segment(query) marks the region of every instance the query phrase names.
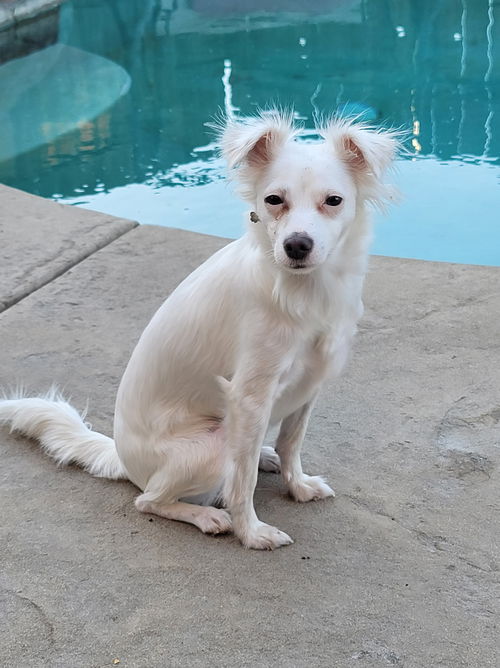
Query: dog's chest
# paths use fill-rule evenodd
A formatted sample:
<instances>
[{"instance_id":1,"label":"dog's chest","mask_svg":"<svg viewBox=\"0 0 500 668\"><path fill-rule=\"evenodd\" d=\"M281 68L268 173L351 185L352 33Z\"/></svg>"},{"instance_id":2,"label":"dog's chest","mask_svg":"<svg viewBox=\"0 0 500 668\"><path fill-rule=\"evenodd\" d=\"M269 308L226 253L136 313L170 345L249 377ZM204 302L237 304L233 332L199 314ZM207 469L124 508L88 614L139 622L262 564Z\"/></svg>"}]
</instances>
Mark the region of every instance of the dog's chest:
<instances>
[{"instance_id":1,"label":"dog's chest","mask_svg":"<svg viewBox=\"0 0 500 668\"><path fill-rule=\"evenodd\" d=\"M343 311L342 316L332 320L331 327L319 334L309 334L291 353L284 370L280 377L274 402L272 413L271 423L275 424L311 400L318 391L327 376L337 376L343 369L347 360L353 336L355 334L357 321L362 311L362 304L360 298L351 304Z\"/></svg>"},{"instance_id":2,"label":"dog's chest","mask_svg":"<svg viewBox=\"0 0 500 668\"><path fill-rule=\"evenodd\" d=\"M273 421L282 419L311 399L323 381L330 367L331 353L329 346L316 338L300 346L290 358L286 367L281 375L275 396L273 412Z\"/></svg>"}]
</instances>

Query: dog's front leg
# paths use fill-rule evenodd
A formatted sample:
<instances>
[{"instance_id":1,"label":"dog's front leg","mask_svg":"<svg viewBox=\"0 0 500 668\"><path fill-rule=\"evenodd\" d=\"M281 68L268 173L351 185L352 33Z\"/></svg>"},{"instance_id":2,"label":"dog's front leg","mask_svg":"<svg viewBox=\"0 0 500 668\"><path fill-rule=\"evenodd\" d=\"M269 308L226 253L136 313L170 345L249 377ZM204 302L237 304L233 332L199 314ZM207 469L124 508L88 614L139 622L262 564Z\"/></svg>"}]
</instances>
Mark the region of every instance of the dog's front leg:
<instances>
[{"instance_id":1,"label":"dog's front leg","mask_svg":"<svg viewBox=\"0 0 500 668\"><path fill-rule=\"evenodd\" d=\"M256 362L254 358L240 373L236 373L231 382L226 384L226 395L227 411L225 423L227 444L229 452L229 463L224 490L225 501L232 518L234 532L246 547L257 549L273 549L294 542L288 535L276 528L260 521L256 514L253 503L253 496L257 480L259 458L262 444L268 427L272 405L279 378L279 370L263 364L257 371L253 368Z\"/></svg>"},{"instance_id":2,"label":"dog's front leg","mask_svg":"<svg viewBox=\"0 0 500 668\"><path fill-rule=\"evenodd\" d=\"M302 444L307 428L309 420L316 398L316 397L306 404L283 420L275 447L281 459L281 470L283 479L291 496L300 502L304 502L334 496L334 492L320 476L311 476L303 474L300 455Z\"/></svg>"}]
</instances>

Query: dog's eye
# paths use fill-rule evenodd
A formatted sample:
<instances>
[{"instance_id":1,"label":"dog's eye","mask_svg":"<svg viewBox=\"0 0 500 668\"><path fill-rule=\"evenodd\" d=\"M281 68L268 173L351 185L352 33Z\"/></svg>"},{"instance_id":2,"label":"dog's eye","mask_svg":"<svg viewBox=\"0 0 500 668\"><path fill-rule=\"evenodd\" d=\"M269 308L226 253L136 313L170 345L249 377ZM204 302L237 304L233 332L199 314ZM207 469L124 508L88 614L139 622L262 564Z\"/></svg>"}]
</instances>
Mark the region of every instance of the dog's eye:
<instances>
[{"instance_id":1,"label":"dog's eye","mask_svg":"<svg viewBox=\"0 0 500 668\"><path fill-rule=\"evenodd\" d=\"M283 199L277 195L270 195L266 197L264 201L268 204L273 205L279 205L283 203Z\"/></svg>"},{"instance_id":2,"label":"dog's eye","mask_svg":"<svg viewBox=\"0 0 500 668\"><path fill-rule=\"evenodd\" d=\"M342 197L336 195L332 195L332 196L327 197L325 201L325 204L329 206L338 206L340 205L342 201Z\"/></svg>"}]
</instances>

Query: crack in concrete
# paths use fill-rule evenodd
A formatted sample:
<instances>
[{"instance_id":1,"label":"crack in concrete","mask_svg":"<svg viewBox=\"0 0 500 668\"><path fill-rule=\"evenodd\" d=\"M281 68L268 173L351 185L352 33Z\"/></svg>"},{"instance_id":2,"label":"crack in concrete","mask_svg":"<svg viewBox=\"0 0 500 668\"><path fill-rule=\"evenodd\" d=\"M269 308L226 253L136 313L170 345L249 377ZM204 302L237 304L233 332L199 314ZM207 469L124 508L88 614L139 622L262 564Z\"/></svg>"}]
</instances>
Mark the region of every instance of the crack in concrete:
<instances>
[{"instance_id":1,"label":"crack in concrete","mask_svg":"<svg viewBox=\"0 0 500 668\"><path fill-rule=\"evenodd\" d=\"M496 426L500 421L500 407L496 406L488 411L479 412L472 415L466 413L474 412L470 410L479 406L471 406L467 404L468 397L463 395L457 399L456 398L435 427L436 439L437 446L445 447L448 434L453 429L475 429L479 426L487 427Z\"/></svg>"},{"instance_id":2,"label":"crack in concrete","mask_svg":"<svg viewBox=\"0 0 500 668\"><path fill-rule=\"evenodd\" d=\"M47 630L47 640L50 646L55 645L55 627L54 625L41 605L32 600L30 597L21 595L19 592L4 588L2 593L12 596L16 599L25 603L37 613L42 623Z\"/></svg>"},{"instance_id":3,"label":"crack in concrete","mask_svg":"<svg viewBox=\"0 0 500 668\"><path fill-rule=\"evenodd\" d=\"M423 313L412 318L412 322L419 322L437 313L448 313L457 309L464 308L473 304L482 304L494 299L498 298L498 293L492 293L480 298L471 297L464 299L460 299L456 302L447 306L439 308L433 308Z\"/></svg>"},{"instance_id":4,"label":"crack in concrete","mask_svg":"<svg viewBox=\"0 0 500 668\"><path fill-rule=\"evenodd\" d=\"M61 267L46 277L42 277L37 284L27 289L22 289L16 292L9 298L0 302L0 314L4 312L30 295L57 279L68 271L99 251L105 248L135 229L139 225L134 221L129 221L133 224L132 228L124 230L115 230L113 237L103 240L100 244L93 246L79 256L67 262ZM70 242L65 248L54 256L43 262L43 265L47 265L63 252L74 247L74 242ZM94 229L102 227L102 223L100 223L88 229L91 233Z\"/></svg>"},{"instance_id":5,"label":"crack in concrete","mask_svg":"<svg viewBox=\"0 0 500 668\"><path fill-rule=\"evenodd\" d=\"M374 508L372 504L367 500L347 494L343 494L341 498L346 498L355 505L364 509L373 514L389 519L409 534L429 550L434 553L445 553L456 557L458 561L463 563L486 574L493 574L497 572L498 567L491 555L483 551L482 555L489 564L491 564L489 568L482 567L467 557L462 554L470 549L467 547L451 541L447 537L440 535L433 535L423 530L405 526L401 521L394 516L378 508Z\"/></svg>"}]
</instances>

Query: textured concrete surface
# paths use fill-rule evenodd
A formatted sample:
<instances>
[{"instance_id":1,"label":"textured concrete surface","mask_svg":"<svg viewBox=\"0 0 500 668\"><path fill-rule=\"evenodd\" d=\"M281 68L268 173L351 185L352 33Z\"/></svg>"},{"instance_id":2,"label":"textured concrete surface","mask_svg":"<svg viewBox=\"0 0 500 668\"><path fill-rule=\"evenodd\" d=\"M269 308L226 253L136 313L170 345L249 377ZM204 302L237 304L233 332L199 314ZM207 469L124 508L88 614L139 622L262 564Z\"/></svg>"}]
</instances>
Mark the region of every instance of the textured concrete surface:
<instances>
[{"instance_id":1,"label":"textured concrete surface","mask_svg":"<svg viewBox=\"0 0 500 668\"><path fill-rule=\"evenodd\" d=\"M60 205L0 184L0 311L9 306L62 273L74 265L134 227L136 223L82 209Z\"/></svg>"},{"instance_id":2,"label":"textured concrete surface","mask_svg":"<svg viewBox=\"0 0 500 668\"><path fill-rule=\"evenodd\" d=\"M337 491L337 500L297 506L284 495L278 477L262 473L256 493L257 513L293 536L296 544L269 554L243 550L234 537L207 538L192 527L138 514L132 504L136 491L131 484L94 479L75 468L58 468L30 442L1 433L0 607L6 620L0 624L0 666L110 666L118 658L122 666L267 666L330 667L483 668L499 666L498 622L500 585L499 514L499 448L500 396L498 314L500 310L499 269L374 258L366 289L367 310L349 369L341 382L328 384L314 413L305 444L305 470L326 475ZM89 418L96 428L110 434L115 390L133 345L150 316L179 280L225 242L214 238L161 228L141 227L130 231L0 314L0 385L23 381L36 393L59 381L79 409L89 403Z\"/></svg>"}]
</instances>

